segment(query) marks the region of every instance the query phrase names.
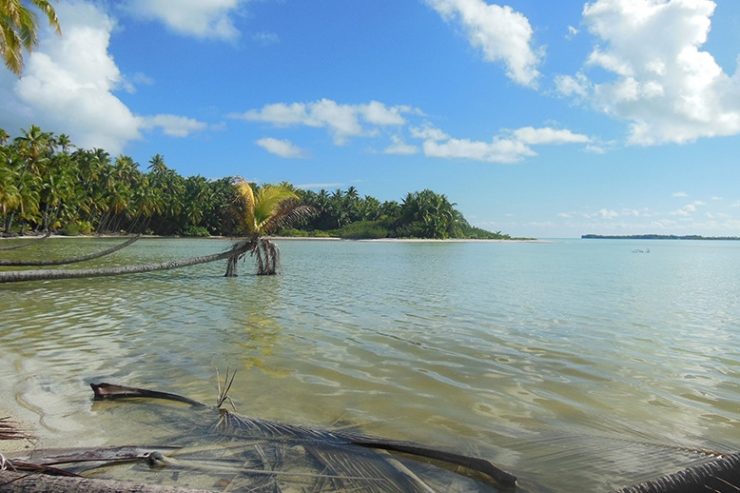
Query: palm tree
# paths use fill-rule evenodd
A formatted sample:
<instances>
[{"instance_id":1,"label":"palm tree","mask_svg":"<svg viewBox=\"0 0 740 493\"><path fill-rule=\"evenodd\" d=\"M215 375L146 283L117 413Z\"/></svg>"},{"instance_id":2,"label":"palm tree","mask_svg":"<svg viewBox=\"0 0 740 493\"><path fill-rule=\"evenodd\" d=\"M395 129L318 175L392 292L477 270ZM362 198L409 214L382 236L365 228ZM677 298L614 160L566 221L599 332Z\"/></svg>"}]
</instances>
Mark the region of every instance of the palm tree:
<instances>
[{"instance_id":1,"label":"palm tree","mask_svg":"<svg viewBox=\"0 0 740 493\"><path fill-rule=\"evenodd\" d=\"M116 267L108 267L81 269L46 269L11 271L0 272L0 283L45 280L43 281L64 279L102 277L175 269L226 259L231 263L233 258L242 256L251 246L246 242L239 242L228 250L210 255L180 259L148 264L127 265Z\"/></svg>"},{"instance_id":2,"label":"palm tree","mask_svg":"<svg viewBox=\"0 0 740 493\"><path fill-rule=\"evenodd\" d=\"M37 32L36 14L19 0L0 0L0 52L8 69L20 77L23 67L23 50L31 51L38 43ZM30 2L46 16L50 25L60 35L61 30L57 16L49 0L31 0Z\"/></svg>"},{"instance_id":3,"label":"palm tree","mask_svg":"<svg viewBox=\"0 0 740 493\"><path fill-rule=\"evenodd\" d=\"M248 182L238 179L235 184L239 205L243 213L243 226L247 236L246 242L250 245L249 252L257 259L257 275L276 275L279 258L279 252L277 246L264 236L271 234L297 221L308 217L314 214L314 210L309 206L299 204L299 196L292 188L282 185L266 185L259 188L256 192ZM229 263L226 276L236 276L236 263L239 257L233 257Z\"/></svg>"}]
</instances>

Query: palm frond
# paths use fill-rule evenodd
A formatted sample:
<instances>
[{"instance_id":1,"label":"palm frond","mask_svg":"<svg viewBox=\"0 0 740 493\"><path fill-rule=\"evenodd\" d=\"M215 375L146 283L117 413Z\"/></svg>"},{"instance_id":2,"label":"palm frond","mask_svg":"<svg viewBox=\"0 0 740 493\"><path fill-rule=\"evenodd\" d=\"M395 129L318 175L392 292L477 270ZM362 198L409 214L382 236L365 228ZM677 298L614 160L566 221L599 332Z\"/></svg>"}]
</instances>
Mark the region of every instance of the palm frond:
<instances>
[{"instance_id":1,"label":"palm frond","mask_svg":"<svg viewBox=\"0 0 740 493\"><path fill-rule=\"evenodd\" d=\"M266 234L272 234L283 228L288 227L302 220L310 218L317 214L316 208L306 205L297 205L296 201L291 200L283 203L277 213L266 221L261 230Z\"/></svg>"},{"instance_id":2,"label":"palm frond","mask_svg":"<svg viewBox=\"0 0 740 493\"><path fill-rule=\"evenodd\" d=\"M48 0L32 0L32 2L41 12L45 14L47 18L49 23L55 30L58 34L62 34L61 29L58 18L54 9L51 4Z\"/></svg>"},{"instance_id":3,"label":"palm frond","mask_svg":"<svg viewBox=\"0 0 740 493\"><path fill-rule=\"evenodd\" d=\"M235 187L238 199L241 201L244 208L244 220L247 232L247 233L252 234L256 232L255 213L255 196L251 185L246 180L240 180L235 183Z\"/></svg>"},{"instance_id":4,"label":"palm frond","mask_svg":"<svg viewBox=\"0 0 740 493\"><path fill-rule=\"evenodd\" d=\"M235 369L231 375L227 367L223 386L222 388L220 374L216 368L217 375L218 397L216 407L220 409L224 403L228 401L236 412L236 407L231 399L228 394L232 386L234 379L236 375L237 371Z\"/></svg>"},{"instance_id":5,"label":"palm frond","mask_svg":"<svg viewBox=\"0 0 740 493\"><path fill-rule=\"evenodd\" d=\"M0 420L0 440L14 440L31 438L30 435L20 428L20 425L14 421L11 420L10 417L2 417Z\"/></svg>"},{"instance_id":6,"label":"palm frond","mask_svg":"<svg viewBox=\"0 0 740 493\"><path fill-rule=\"evenodd\" d=\"M281 204L287 201L298 200L298 195L288 187L281 185L265 185L256 192L254 215L258 232L263 232L266 223L276 214L280 211Z\"/></svg>"}]
</instances>

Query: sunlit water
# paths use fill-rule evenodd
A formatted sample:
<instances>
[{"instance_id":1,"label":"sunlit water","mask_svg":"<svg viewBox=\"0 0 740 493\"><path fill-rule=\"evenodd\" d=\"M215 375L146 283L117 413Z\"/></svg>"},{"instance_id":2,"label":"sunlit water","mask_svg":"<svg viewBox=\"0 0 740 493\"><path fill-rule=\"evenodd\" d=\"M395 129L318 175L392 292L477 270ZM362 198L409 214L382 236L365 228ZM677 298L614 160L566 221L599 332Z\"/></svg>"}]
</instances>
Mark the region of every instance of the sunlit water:
<instances>
[{"instance_id":1,"label":"sunlit water","mask_svg":"<svg viewBox=\"0 0 740 493\"><path fill-rule=\"evenodd\" d=\"M230 394L241 414L316 427L353 426L366 433L413 441L489 459L517 475L526 490L542 491L602 491L681 468L679 447L740 450L740 242L558 240L539 243L413 243L281 241L282 275L258 278L248 257L238 278L224 279L225 261L173 271L107 278L0 285L0 410L17 414L34 428L41 446L149 443L162 435L155 419L142 420L133 404L92 403L88 382L106 381L171 391L212 403L216 397L215 369L239 370ZM144 240L93 265L120 265L212 253L228 247L227 240ZM92 251L110 245L110 240L49 239L27 248L0 252L0 258L53 257ZM642 443L665 445L645 450Z\"/></svg>"}]
</instances>

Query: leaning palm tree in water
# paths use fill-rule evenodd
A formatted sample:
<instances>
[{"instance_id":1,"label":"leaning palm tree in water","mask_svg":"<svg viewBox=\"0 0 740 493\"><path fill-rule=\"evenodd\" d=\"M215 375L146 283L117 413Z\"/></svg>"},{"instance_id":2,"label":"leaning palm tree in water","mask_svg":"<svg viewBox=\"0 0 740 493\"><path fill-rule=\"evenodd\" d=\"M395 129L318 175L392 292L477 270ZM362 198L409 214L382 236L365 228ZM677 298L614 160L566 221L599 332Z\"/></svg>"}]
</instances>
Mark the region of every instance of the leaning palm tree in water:
<instances>
[{"instance_id":1,"label":"leaning palm tree in water","mask_svg":"<svg viewBox=\"0 0 740 493\"><path fill-rule=\"evenodd\" d=\"M260 187L255 191L251 184L243 180L235 182L237 207L241 210L243 221L243 226L249 246L249 253L256 258L257 268L257 275L273 275L277 273L279 262L279 251L276 245L269 239L264 237L278 231L314 214L314 208L299 203L299 197L291 186L283 184L277 185L267 185ZM232 256L229 261L226 277L236 276L236 264L241 256Z\"/></svg>"}]
</instances>

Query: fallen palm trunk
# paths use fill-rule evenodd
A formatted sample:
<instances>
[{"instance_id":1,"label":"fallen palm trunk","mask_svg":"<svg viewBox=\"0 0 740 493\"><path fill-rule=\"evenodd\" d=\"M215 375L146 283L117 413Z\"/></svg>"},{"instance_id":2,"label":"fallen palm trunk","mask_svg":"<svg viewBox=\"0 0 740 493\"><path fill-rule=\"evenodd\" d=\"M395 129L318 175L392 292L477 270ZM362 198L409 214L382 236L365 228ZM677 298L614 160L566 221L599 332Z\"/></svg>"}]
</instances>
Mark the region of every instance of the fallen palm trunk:
<instances>
[{"instance_id":1,"label":"fallen palm trunk","mask_svg":"<svg viewBox=\"0 0 740 493\"><path fill-rule=\"evenodd\" d=\"M719 493L740 493L740 452L719 458L703 464L685 469L676 473L670 474L657 479L648 481L619 490L614 493L690 493L704 491Z\"/></svg>"},{"instance_id":2,"label":"fallen palm trunk","mask_svg":"<svg viewBox=\"0 0 740 493\"><path fill-rule=\"evenodd\" d=\"M101 251L79 256L62 259L50 260L8 260L0 259L0 266L48 266L63 265L82 262L91 260L112 254L136 242L142 235L137 235L118 245Z\"/></svg>"},{"instance_id":3,"label":"fallen palm trunk","mask_svg":"<svg viewBox=\"0 0 740 493\"><path fill-rule=\"evenodd\" d=\"M141 398L150 398L170 400L186 403L196 406L205 407L205 405L199 402L180 395L164 392L138 388L105 383L96 384L92 383L90 385L94 393L94 400L108 400L140 397Z\"/></svg>"},{"instance_id":4,"label":"fallen palm trunk","mask_svg":"<svg viewBox=\"0 0 740 493\"><path fill-rule=\"evenodd\" d=\"M67 270L63 269L48 269L0 272L0 283L29 281L69 279L113 276L173 269L202 264L224 259L237 259L250 249L250 242L239 242L227 251L215 254L157 263L117 267ZM232 261L236 265L236 260Z\"/></svg>"},{"instance_id":5,"label":"fallen palm trunk","mask_svg":"<svg viewBox=\"0 0 740 493\"><path fill-rule=\"evenodd\" d=\"M461 466L468 470L485 475L501 486L512 487L516 485L516 477L497 467L491 461L429 448L408 442L389 440L351 433L324 431L239 416L220 408L219 429L226 435L233 434L234 438L245 438L278 441L300 445L315 457L323 456L314 449L321 450L325 453L327 449L341 455L349 455L351 449L360 448L398 452L425 459L430 459L452 466ZM101 383L91 385L96 399L114 399L128 397L147 397L170 400L195 404L199 403L178 395L164 392ZM387 472L388 460L379 460L371 470L375 474ZM351 469L337 471L336 475L353 476L358 473Z\"/></svg>"},{"instance_id":6,"label":"fallen palm trunk","mask_svg":"<svg viewBox=\"0 0 740 493\"><path fill-rule=\"evenodd\" d=\"M0 472L0 491L10 493L44 493L63 492L94 493L207 493L208 490L197 490L137 483L113 480L90 479L81 477L71 477L55 476L44 474L33 474L14 472L6 470Z\"/></svg>"},{"instance_id":7,"label":"fallen palm trunk","mask_svg":"<svg viewBox=\"0 0 740 493\"><path fill-rule=\"evenodd\" d=\"M51 235L51 231L47 231L42 237L32 239L31 241L24 242L19 245L8 246L0 248L0 251L5 251L14 250L26 247L32 245L36 244L37 241L43 240L49 238Z\"/></svg>"}]
</instances>

